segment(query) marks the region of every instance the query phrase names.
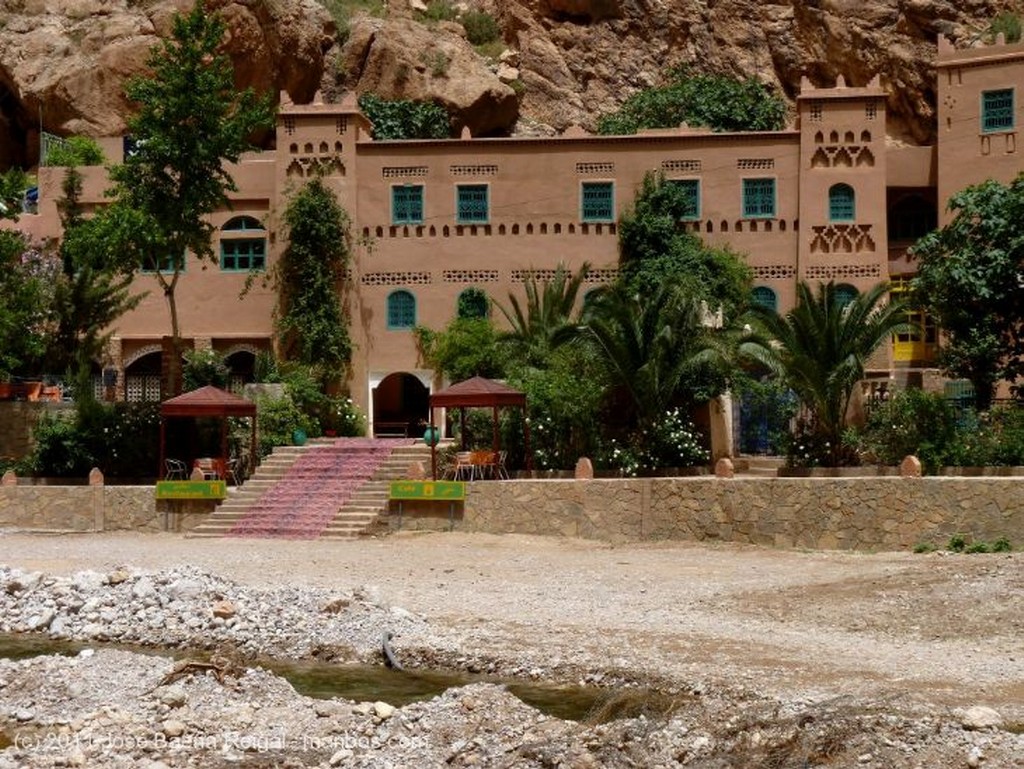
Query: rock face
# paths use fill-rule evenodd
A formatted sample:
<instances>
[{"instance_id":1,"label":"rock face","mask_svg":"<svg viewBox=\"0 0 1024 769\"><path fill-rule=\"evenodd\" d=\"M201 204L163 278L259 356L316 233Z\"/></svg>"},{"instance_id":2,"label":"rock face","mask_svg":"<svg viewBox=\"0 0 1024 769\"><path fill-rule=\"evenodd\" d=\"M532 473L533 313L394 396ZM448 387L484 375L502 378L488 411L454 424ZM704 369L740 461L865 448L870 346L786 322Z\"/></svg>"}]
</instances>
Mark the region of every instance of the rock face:
<instances>
[{"instance_id":1,"label":"rock face","mask_svg":"<svg viewBox=\"0 0 1024 769\"><path fill-rule=\"evenodd\" d=\"M210 5L223 11L229 30L226 48L236 66L238 84L272 92L287 90L295 102L309 101L318 86L335 98L342 90L373 91L386 98L435 99L453 111L457 131L467 126L474 136L513 132L544 134L579 125L592 130L601 114L614 110L634 92L658 83L667 68L678 65L740 77L756 76L794 99L803 76L818 86L832 85L841 74L850 85L863 85L878 73L888 93L889 133L917 144L933 140L935 103L933 62L937 35L944 34L961 48L977 41L997 13L1020 9L1016 0L863 0L791 0L784 2L737 0L473 0L457 5L490 12L499 22L505 44L518 55L498 74L498 63L484 60L466 40L461 25L449 21L426 27L408 3L390 3L386 20L356 15L343 45L330 51L336 27L317 0L211 0ZM189 0L0 0L0 166L34 163L40 110L45 129L56 133L115 134L123 129L128 107L123 96L124 79L142 70L149 47L169 30L172 12L188 8Z\"/></svg>"},{"instance_id":2,"label":"rock face","mask_svg":"<svg viewBox=\"0 0 1024 769\"><path fill-rule=\"evenodd\" d=\"M411 19L401 18L383 20L362 16L352 22L348 40L339 54L339 70L345 74L341 85L360 93L371 92L390 98L436 101L443 105L452 116L456 135L467 126L474 136L508 133L518 117L518 99L515 91L488 69L485 62L459 33L461 25L427 27Z\"/></svg>"},{"instance_id":3,"label":"rock face","mask_svg":"<svg viewBox=\"0 0 1024 769\"><path fill-rule=\"evenodd\" d=\"M12 163L29 164L36 162L39 118L47 131L64 134L116 135L122 132L130 109L124 97L124 80L143 71L150 47L170 33L173 13L191 8L189 0L157 0L148 4L121 0L0 0L0 133L0 169ZM216 0L208 6L222 10L227 26L225 49L236 65L236 85L275 94L286 89L295 101L309 101L318 86L323 69L323 54L333 42L334 24L316 0L278 0L274 3Z\"/></svg>"}]
</instances>

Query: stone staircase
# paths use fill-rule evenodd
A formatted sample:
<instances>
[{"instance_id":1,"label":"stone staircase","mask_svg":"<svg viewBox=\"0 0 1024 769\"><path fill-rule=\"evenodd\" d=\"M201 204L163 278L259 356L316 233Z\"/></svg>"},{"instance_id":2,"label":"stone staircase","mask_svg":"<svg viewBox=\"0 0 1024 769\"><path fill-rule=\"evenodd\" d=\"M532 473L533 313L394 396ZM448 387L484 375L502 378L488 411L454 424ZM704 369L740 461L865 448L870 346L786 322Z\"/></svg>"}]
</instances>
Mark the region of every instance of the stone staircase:
<instances>
[{"instance_id":1,"label":"stone staircase","mask_svg":"<svg viewBox=\"0 0 1024 769\"><path fill-rule=\"evenodd\" d=\"M430 450L421 443L414 445L409 439L331 439L314 441L305 446L278 447L260 465L255 474L238 489L229 489L229 495L209 518L189 533L189 537L271 537L301 539L352 539L385 528L388 503L388 481L403 478L412 462L421 461L429 468Z\"/></svg>"}]
</instances>

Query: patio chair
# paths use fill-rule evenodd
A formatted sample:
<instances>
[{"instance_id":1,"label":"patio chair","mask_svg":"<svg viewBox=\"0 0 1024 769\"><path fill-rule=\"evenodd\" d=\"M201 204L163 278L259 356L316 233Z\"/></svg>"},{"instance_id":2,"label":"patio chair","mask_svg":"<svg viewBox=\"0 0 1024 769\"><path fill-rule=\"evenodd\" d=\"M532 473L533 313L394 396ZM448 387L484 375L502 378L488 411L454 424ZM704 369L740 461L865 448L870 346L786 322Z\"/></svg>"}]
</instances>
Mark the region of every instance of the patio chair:
<instances>
[{"instance_id":1,"label":"patio chair","mask_svg":"<svg viewBox=\"0 0 1024 769\"><path fill-rule=\"evenodd\" d=\"M477 468L474 462L473 452L457 452L455 456L455 464L453 472L453 480L475 480L477 472Z\"/></svg>"},{"instance_id":2,"label":"patio chair","mask_svg":"<svg viewBox=\"0 0 1024 769\"><path fill-rule=\"evenodd\" d=\"M241 485L244 479L244 461L242 457L238 456L231 456L225 464L224 473L224 480L237 487Z\"/></svg>"},{"instance_id":3,"label":"patio chair","mask_svg":"<svg viewBox=\"0 0 1024 769\"><path fill-rule=\"evenodd\" d=\"M187 467L184 461L171 458L165 458L165 480L186 480L188 477Z\"/></svg>"},{"instance_id":4,"label":"patio chair","mask_svg":"<svg viewBox=\"0 0 1024 769\"><path fill-rule=\"evenodd\" d=\"M507 451L501 449L498 454L496 473L498 478L506 480L510 478L506 465L507 455Z\"/></svg>"}]
</instances>

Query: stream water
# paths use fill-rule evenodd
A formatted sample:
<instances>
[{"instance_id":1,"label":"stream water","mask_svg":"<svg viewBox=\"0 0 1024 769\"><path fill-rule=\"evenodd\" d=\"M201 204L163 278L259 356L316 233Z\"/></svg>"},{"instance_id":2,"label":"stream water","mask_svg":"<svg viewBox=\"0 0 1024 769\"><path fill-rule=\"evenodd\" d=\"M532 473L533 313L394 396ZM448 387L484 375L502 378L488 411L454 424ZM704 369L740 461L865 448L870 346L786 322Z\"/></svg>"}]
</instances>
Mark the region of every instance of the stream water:
<instances>
[{"instance_id":1,"label":"stream water","mask_svg":"<svg viewBox=\"0 0 1024 769\"><path fill-rule=\"evenodd\" d=\"M450 688L481 681L505 684L509 691L526 703L549 715L568 720L582 720L600 713L599 721L622 716L617 707L607 707L617 696L616 692L594 687L491 678L466 674L425 669L399 671L376 665L342 665L312 661L290 661L264 658L257 663L288 680L297 692L307 696L324 699L337 697L358 701L384 701L397 707L436 696ZM201 656L189 651L52 640L44 636L9 634L0 634L0 657L14 660L49 654L76 655L81 649L102 646L170 657Z\"/></svg>"}]
</instances>

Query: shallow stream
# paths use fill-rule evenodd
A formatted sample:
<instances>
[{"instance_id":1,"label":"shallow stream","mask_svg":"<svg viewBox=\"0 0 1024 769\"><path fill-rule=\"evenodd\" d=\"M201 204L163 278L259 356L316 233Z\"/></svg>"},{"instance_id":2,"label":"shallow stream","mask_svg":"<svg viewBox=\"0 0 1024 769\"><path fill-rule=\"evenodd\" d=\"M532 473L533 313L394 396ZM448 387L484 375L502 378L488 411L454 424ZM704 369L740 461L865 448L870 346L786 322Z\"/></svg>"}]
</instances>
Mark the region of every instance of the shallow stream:
<instances>
[{"instance_id":1,"label":"shallow stream","mask_svg":"<svg viewBox=\"0 0 1024 769\"><path fill-rule=\"evenodd\" d=\"M383 666L336 664L313 661L288 661L264 658L256 663L285 678L300 694L321 699L336 697L357 701L384 701L397 707L416 701L426 700L443 693L446 689L483 681L504 684L513 695L544 713L561 719L581 721L589 718L600 721L624 716L614 701L621 697L621 692L593 687L515 680L425 669L398 671ZM178 658L203 655L189 650L174 650L112 644L52 640L44 636L13 634L0 634L0 657L14 660L49 654L73 656L83 649L100 647L119 648L134 652Z\"/></svg>"}]
</instances>

